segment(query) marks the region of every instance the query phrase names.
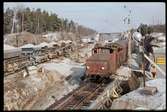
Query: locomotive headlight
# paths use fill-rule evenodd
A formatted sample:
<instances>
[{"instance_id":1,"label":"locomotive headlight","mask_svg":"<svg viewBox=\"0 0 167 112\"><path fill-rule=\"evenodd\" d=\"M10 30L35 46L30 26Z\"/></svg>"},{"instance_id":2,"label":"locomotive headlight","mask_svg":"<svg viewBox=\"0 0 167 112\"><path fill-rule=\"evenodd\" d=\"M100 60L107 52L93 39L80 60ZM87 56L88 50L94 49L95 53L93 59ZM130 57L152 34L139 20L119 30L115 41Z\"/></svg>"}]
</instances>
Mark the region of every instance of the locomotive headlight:
<instances>
[{"instance_id":1,"label":"locomotive headlight","mask_svg":"<svg viewBox=\"0 0 167 112\"><path fill-rule=\"evenodd\" d=\"M101 67L102 70L104 70L104 67Z\"/></svg>"},{"instance_id":2,"label":"locomotive headlight","mask_svg":"<svg viewBox=\"0 0 167 112\"><path fill-rule=\"evenodd\" d=\"M87 66L86 65L87 69L91 68L88 66Z\"/></svg>"}]
</instances>

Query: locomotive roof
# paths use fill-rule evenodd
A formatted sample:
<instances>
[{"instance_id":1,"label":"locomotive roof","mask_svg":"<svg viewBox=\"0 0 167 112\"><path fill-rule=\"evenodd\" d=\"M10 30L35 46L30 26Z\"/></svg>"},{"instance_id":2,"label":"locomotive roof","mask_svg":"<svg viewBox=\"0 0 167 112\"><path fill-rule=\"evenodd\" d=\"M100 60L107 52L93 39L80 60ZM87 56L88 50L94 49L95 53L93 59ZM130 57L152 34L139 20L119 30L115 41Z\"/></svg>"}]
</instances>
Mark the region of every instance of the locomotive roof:
<instances>
[{"instance_id":1,"label":"locomotive roof","mask_svg":"<svg viewBox=\"0 0 167 112\"><path fill-rule=\"evenodd\" d=\"M122 40L114 42L116 43L123 47L128 44L128 40Z\"/></svg>"},{"instance_id":2,"label":"locomotive roof","mask_svg":"<svg viewBox=\"0 0 167 112\"><path fill-rule=\"evenodd\" d=\"M119 40L113 43L109 43L103 46L97 46L92 49L99 49L97 48L104 49L110 49L114 50L119 48L124 47L127 45L128 41L126 40Z\"/></svg>"},{"instance_id":3,"label":"locomotive roof","mask_svg":"<svg viewBox=\"0 0 167 112\"><path fill-rule=\"evenodd\" d=\"M95 60L100 61L104 61L104 60L108 61L110 59L110 55L108 54L95 54L91 56L87 59L87 61L92 60L97 61Z\"/></svg>"},{"instance_id":4,"label":"locomotive roof","mask_svg":"<svg viewBox=\"0 0 167 112\"><path fill-rule=\"evenodd\" d=\"M108 44L104 46L99 46L92 49L112 49L113 50L123 47L117 43L111 43L113 44Z\"/></svg>"}]
</instances>

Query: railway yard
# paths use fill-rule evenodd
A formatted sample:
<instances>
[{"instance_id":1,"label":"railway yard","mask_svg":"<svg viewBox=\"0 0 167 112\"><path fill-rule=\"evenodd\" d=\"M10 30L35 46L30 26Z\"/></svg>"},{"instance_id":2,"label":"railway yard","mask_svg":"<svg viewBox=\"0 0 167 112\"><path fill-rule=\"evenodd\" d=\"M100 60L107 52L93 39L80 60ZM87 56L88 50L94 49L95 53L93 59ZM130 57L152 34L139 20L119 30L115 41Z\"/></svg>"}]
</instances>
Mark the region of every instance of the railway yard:
<instances>
[{"instance_id":1,"label":"railway yard","mask_svg":"<svg viewBox=\"0 0 167 112\"><path fill-rule=\"evenodd\" d=\"M122 107L116 108L119 104L117 101L127 94L131 94L131 90L135 95L135 91L139 89L136 88L142 88L143 84L142 75L135 72L128 67L128 63L126 62L117 69L115 75L113 74L111 79L101 79L97 80L96 78L90 79L82 80L82 78L85 74L86 66L85 68L86 59L92 55L92 50L96 43L87 44L80 46L75 46L70 40L69 43L61 43L59 47L57 43L53 44L53 48L47 48L45 47L40 50L36 47L35 49L38 54L29 55L29 57L26 57L27 54L22 57L19 57L19 53L15 53L18 57L9 58L10 54L8 55L9 51L20 51L13 47L5 45L6 49L5 55L7 59L4 60L5 67L4 76L4 99L5 103L4 108L8 110L14 109L18 110L23 109L38 109L50 110L65 109L107 109L111 108L116 109L126 109L126 107ZM136 58L137 54L133 52L131 62L132 68L139 68ZM158 78L162 79L165 77L158 72ZM150 74L146 74L147 76L146 80L149 81L151 76ZM29 54L32 49L31 47L27 50ZM130 106L134 109L138 107ZM157 56L161 53L158 52L156 56ZM160 67L165 71L164 67ZM164 105L165 102L161 104ZM122 105L122 101L120 104ZM52 50L54 53L53 55Z\"/></svg>"},{"instance_id":2,"label":"railway yard","mask_svg":"<svg viewBox=\"0 0 167 112\"><path fill-rule=\"evenodd\" d=\"M166 39L165 8L165 4L161 3L114 3L87 3L83 4L63 3L16 3L4 3L3 20L4 33L3 38L3 84L4 98L3 111L34 110L44 110L48 111L53 110L140 110L166 110Z\"/></svg>"}]
</instances>

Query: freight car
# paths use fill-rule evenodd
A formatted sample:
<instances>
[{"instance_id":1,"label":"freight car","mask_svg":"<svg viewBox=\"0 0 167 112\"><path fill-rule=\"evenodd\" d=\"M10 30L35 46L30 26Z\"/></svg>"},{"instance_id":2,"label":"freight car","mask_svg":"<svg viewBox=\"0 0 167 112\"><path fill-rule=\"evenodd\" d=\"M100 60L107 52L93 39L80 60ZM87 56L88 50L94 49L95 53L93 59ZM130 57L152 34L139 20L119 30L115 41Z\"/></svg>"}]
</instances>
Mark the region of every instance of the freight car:
<instances>
[{"instance_id":1,"label":"freight car","mask_svg":"<svg viewBox=\"0 0 167 112\"><path fill-rule=\"evenodd\" d=\"M90 77L88 78L98 78L103 77L109 79L111 79L111 75L115 73L117 69L118 68L125 62L127 61L128 53L128 40L120 40L113 43L111 43L101 46L100 45L96 46L92 49L92 56L87 59L86 62L86 71L84 77L81 78L83 79Z\"/></svg>"}]
</instances>

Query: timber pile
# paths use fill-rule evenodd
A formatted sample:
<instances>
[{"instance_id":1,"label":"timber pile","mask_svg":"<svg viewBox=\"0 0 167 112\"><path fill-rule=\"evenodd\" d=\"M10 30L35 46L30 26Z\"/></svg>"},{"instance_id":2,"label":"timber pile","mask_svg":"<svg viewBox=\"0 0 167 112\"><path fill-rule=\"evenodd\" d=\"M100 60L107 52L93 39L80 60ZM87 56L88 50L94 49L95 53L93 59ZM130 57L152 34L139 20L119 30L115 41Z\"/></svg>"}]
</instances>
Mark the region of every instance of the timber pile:
<instances>
[{"instance_id":1,"label":"timber pile","mask_svg":"<svg viewBox=\"0 0 167 112\"><path fill-rule=\"evenodd\" d=\"M4 110L27 110L31 109L31 108L38 99L46 92L47 88L53 85L56 81L60 81L58 75L54 74L56 73L49 72L46 70L42 70L42 72L38 72L36 71L41 71L37 69L36 70L30 71L30 75L24 78L23 77L15 80L15 82L13 82L14 79L12 78L8 79L8 77L7 77L3 80L7 80L9 81L4 81L7 82L3 85L5 85L4 90ZM23 76L23 73L22 75L19 76Z\"/></svg>"}]
</instances>

